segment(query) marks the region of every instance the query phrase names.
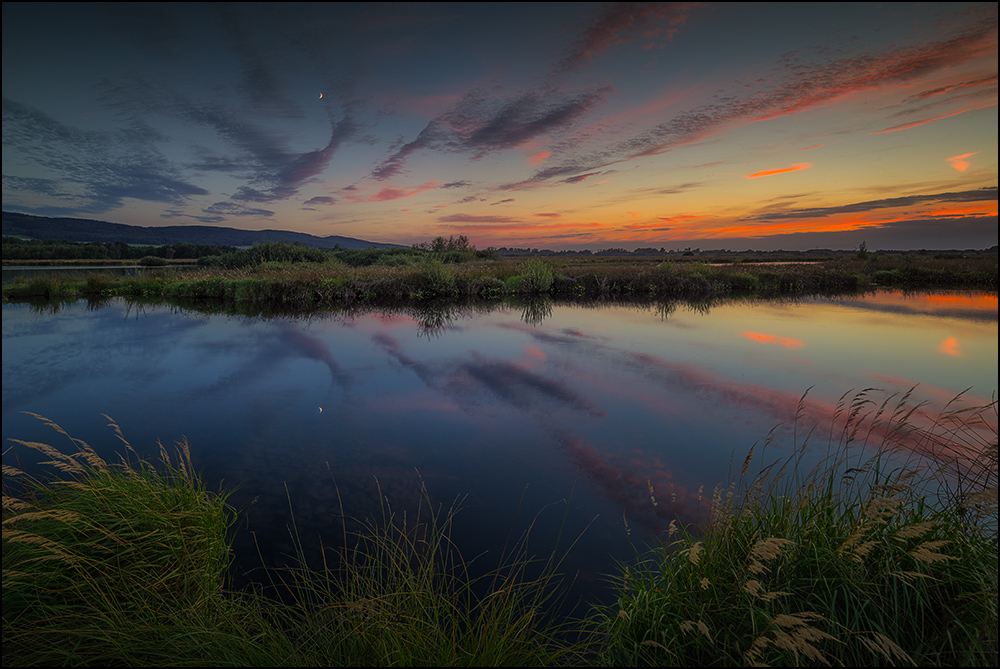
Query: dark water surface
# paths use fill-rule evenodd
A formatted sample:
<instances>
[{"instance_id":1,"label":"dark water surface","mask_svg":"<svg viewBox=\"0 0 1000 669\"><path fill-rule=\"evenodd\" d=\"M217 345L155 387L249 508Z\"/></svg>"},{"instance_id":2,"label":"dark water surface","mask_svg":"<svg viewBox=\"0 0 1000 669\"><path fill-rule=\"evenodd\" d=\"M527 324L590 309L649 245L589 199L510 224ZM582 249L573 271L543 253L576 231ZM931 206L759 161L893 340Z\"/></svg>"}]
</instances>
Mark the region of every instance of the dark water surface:
<instances>
[{"instance_id":1,"label":"dark water surface","mask_svg":"<svg viewBox=\"0 0 1000 669\"><path fill-rule=\"evenodd\" d=\"M391 312L271 319L210 315L164 306L130 306L122 300L94 310L81 301L53 309L3 304L3 463L27 465L36 455L6 440L13 438L69 447L68 440L23 412L41 413L109 458L121 445L102 414L110 415L139 454L155 458L159 447L187 437L196 467L211 488L237 488L230 501L242 511L235 548L240 572L261 562L280 564L291 551L289 507L306 547L336 546L342 534L341 513L354 517L378 516L385 499L398 515L416 510L423 481L433 502L447 506L461 499L454 538L465 556L487 564L499 554L510 531L522 533L537 515L531 549L542 556L584 534L566 561L586 589L632 554L629 541L655 537L671 520L692 521L705 508L701 500L777 424L774 458L789 454L799 400L810 386L804 420L827 421L844 392L873 387L900 394L917 385L913 398L938 408L967 388L967 404L986 404L997 388L997 296L965 293L907 295L885 292L850 298L731 303L705 307L576 306L506 307L453 312L441 318Z\"/></svg>"}]
</instances>

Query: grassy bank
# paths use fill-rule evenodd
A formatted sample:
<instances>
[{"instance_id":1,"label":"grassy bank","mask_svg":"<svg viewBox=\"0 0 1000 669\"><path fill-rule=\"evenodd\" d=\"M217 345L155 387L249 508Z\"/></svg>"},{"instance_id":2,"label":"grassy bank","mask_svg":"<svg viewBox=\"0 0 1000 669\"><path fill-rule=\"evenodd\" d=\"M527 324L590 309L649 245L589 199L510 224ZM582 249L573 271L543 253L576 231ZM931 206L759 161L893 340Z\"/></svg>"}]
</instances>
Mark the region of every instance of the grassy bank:
<instances>
[{"instance_id":1,"label":"grassy bank","mask_svg":"<svg viewBox=\"0 0 1000 669\"><path fill-rule=\"evenodd\" d=\"M290 263L268 262L238 269L204 268L159 273L151 270L138 277L115 277L97 273L81 278L61 278L53 273L18 279L3 285L3 300L61 300L120 296L185 302L208 300L227 303L241 309L311 311L357 304L381 304L419 303L434 299L498 300L510 297L547 295L557 299L706 299L714 297L773 297L823 293L855 293L876 288L998 290L997 256L935 258L926 256L848 257L812 263L767 264L694 262L653 259L580 258L475 260L451 263L429 255L418 262L395 265L387 264L351 265L338 261L319 263Z\"/></svg>"},{"instance_id":2,"label":"grassy bank","mask_svg":"<svg viewBox=\"0 0 1000 669\"><path fill-rule=\"evenodd\" d=\"M838 439L829 445L827 460L809 472L801 472L796 463L808 444L800 444L789 460L760 467L751 448L733 485L715 490L712 519L706 528L672 528L663 545L634 564L623 565L618 581L619 604L603 618L603 663L612 666L996 666L997 658L997 406L946 411L931 425L914 419L915 406L875 404L863 392L838 406ZM871 445L878 445L875 456L864 456Z\"/></svg>"},{"instance_id":3,"label":"grassy bank","mask_svg":"<svg viewBox=\"0 0 1000 669\"><path fill-rule=\"evenodd\" d=\"M3 665L434 666L551 665L580 663L590 641L571 641L574 631L545 613L559 595L555 564L544 565L537 577L524 576L532 563L516 548L494 572L472 579L449 536L454 510L442 514L426 505L400 518L386 508L378 522L369 521L341 555L331 556L327 570L300 569L268 573L267 589L285 594L283 598L263 597L260 590L233 593L225 585L234 512L223 495L208 492L193 474L187 443L181 442L173 455L162 449L158 467L139 460L126 441L126 455L115 465L103 461L88 444L68 437L57 425L45 421L70 442L73 452L66 453L43 443L16 442L42 454L62 478L37 481L10 467L4 467L3 556Z\"/></svg>"},{"instance_id":4,"label":"grassy bank","mask_svg":"<svg viewBox=\"0 0 1000 669\"><path fill-rule=\"evenodd\" d=\"M829 460L811 472L800 472L797 458L760 468L754 447L731 485L715 491L712 517L703 527L672 528L661 547L622 567L617 583L618 604L584 621L552 618L560 594L559 561L555 556L530 578L531 561L517 549L491 574L472 580L450 532L452 514L424 505L400 517L386 508L319 571L301 568L269 575L290 596L283 600L264 597L258 591L230 592L225 581L234 511L194 476L186 442L172 452L162 449L157 467L140 461L112 422L126 453L119 463L107 464L87 445L49 423L70 446L68 455L46 444L17 442L21 455L39 451L62 478L37 481L5 465L3 527L3 665L379 665L703 665L791 664L995 666L997 658L997 403L971 410L947 410L930 424L908 403L874 405L863 392L845 400L834 418Z\"/></svg>"}]
</instances>

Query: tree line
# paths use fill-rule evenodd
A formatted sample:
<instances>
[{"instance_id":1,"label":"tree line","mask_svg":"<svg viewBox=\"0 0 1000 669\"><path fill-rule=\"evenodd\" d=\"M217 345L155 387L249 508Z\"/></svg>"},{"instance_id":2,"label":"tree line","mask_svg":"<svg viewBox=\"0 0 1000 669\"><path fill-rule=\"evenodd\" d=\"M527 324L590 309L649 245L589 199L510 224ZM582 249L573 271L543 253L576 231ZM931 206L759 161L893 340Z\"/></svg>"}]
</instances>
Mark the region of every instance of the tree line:
<instances>
[{"instance_id":1,"label":"tree line","mask_svg":"<svg viewBox=\"0 0 1000 669\"><path fill-rule=\"evenodd\" d=\"M155 257L167 260L175 258L195 260L210 256L218 256L237 251L236 247L228 246L179 243L157 246L127 244L121 241L109 242L78 242L66 240L28 240L4 235L2 242L2 260L138 260L149 257Z\"/></svg>"}]
</instances>

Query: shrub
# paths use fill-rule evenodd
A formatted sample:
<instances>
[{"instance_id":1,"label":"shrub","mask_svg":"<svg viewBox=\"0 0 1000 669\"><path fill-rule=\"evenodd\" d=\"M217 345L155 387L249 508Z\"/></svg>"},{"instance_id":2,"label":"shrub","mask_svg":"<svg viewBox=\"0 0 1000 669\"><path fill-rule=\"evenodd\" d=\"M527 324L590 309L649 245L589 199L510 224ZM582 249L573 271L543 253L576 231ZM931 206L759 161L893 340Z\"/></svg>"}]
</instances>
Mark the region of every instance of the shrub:
<instances>
[{"instance_id":1,"label":"shrub","mask_svg":"<svg viewBox=\"0 0 1000 669\"><path fill-rule=\"evenodd\" d=\"M516 292L531 294L547 293L551 287L554 279L553 274L548 265L539 259L531 259L524 263L519 279Z\"/></svg>"},{"instance_id":2,"label":"shrub","mask_svg":"<svg viewBox=\"0 0 1000 669\"><path fill-rule=\"evenodd\" d=\"M421 289L426 296L431 297L444 296L451 295L455 290L455 278L440 259L432 258L426 261L423 267L421 278Z\"/></svg>"}]
</instances>

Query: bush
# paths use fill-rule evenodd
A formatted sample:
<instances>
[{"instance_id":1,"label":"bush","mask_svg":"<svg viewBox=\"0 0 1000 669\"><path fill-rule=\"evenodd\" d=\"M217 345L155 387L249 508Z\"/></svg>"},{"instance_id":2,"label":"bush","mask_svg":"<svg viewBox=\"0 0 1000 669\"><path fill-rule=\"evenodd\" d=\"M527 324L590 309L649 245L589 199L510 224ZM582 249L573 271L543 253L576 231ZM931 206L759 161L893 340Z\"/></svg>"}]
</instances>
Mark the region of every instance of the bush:
<instances>
[{"instance_id":1,"label":"bush","mask_svg":"<svg viewBox=\"0 0 1000 669\"><path fill-rule=\"evenodd\" d=\"M455 281L454 277L441 260L432 258L425 261L421 275L421 289L423 297L440 297L452 295L455 291Z\"/></svg>"},{"instance_id":2,"label":"bush","mask_svg":"<svg viewBox=\"0 0 1000 669\"><path fill-rule=\"evenodd\" d=\"M331 258L331 253L325 250L308 246L300 243L279 242L260 242L247 249L241 249L237 251L207 258L203 262L199 259L199 264L204 264L212 266L219 266L229 269L256 267L266 262L289 263L327 263Z\"/></svg>"},{"instance_id":3,"label":"bush","mask_svg":"<svg viewBox=\"0 0 1000 669\"><path fill-rule=\"evenodd\" d=\"M531 259L524 263L516 288L516 292L527 294L535 294L548 293L553 283L554 277L552 272L548 265L539 259Z\"/></svg>"}]
</instances>

